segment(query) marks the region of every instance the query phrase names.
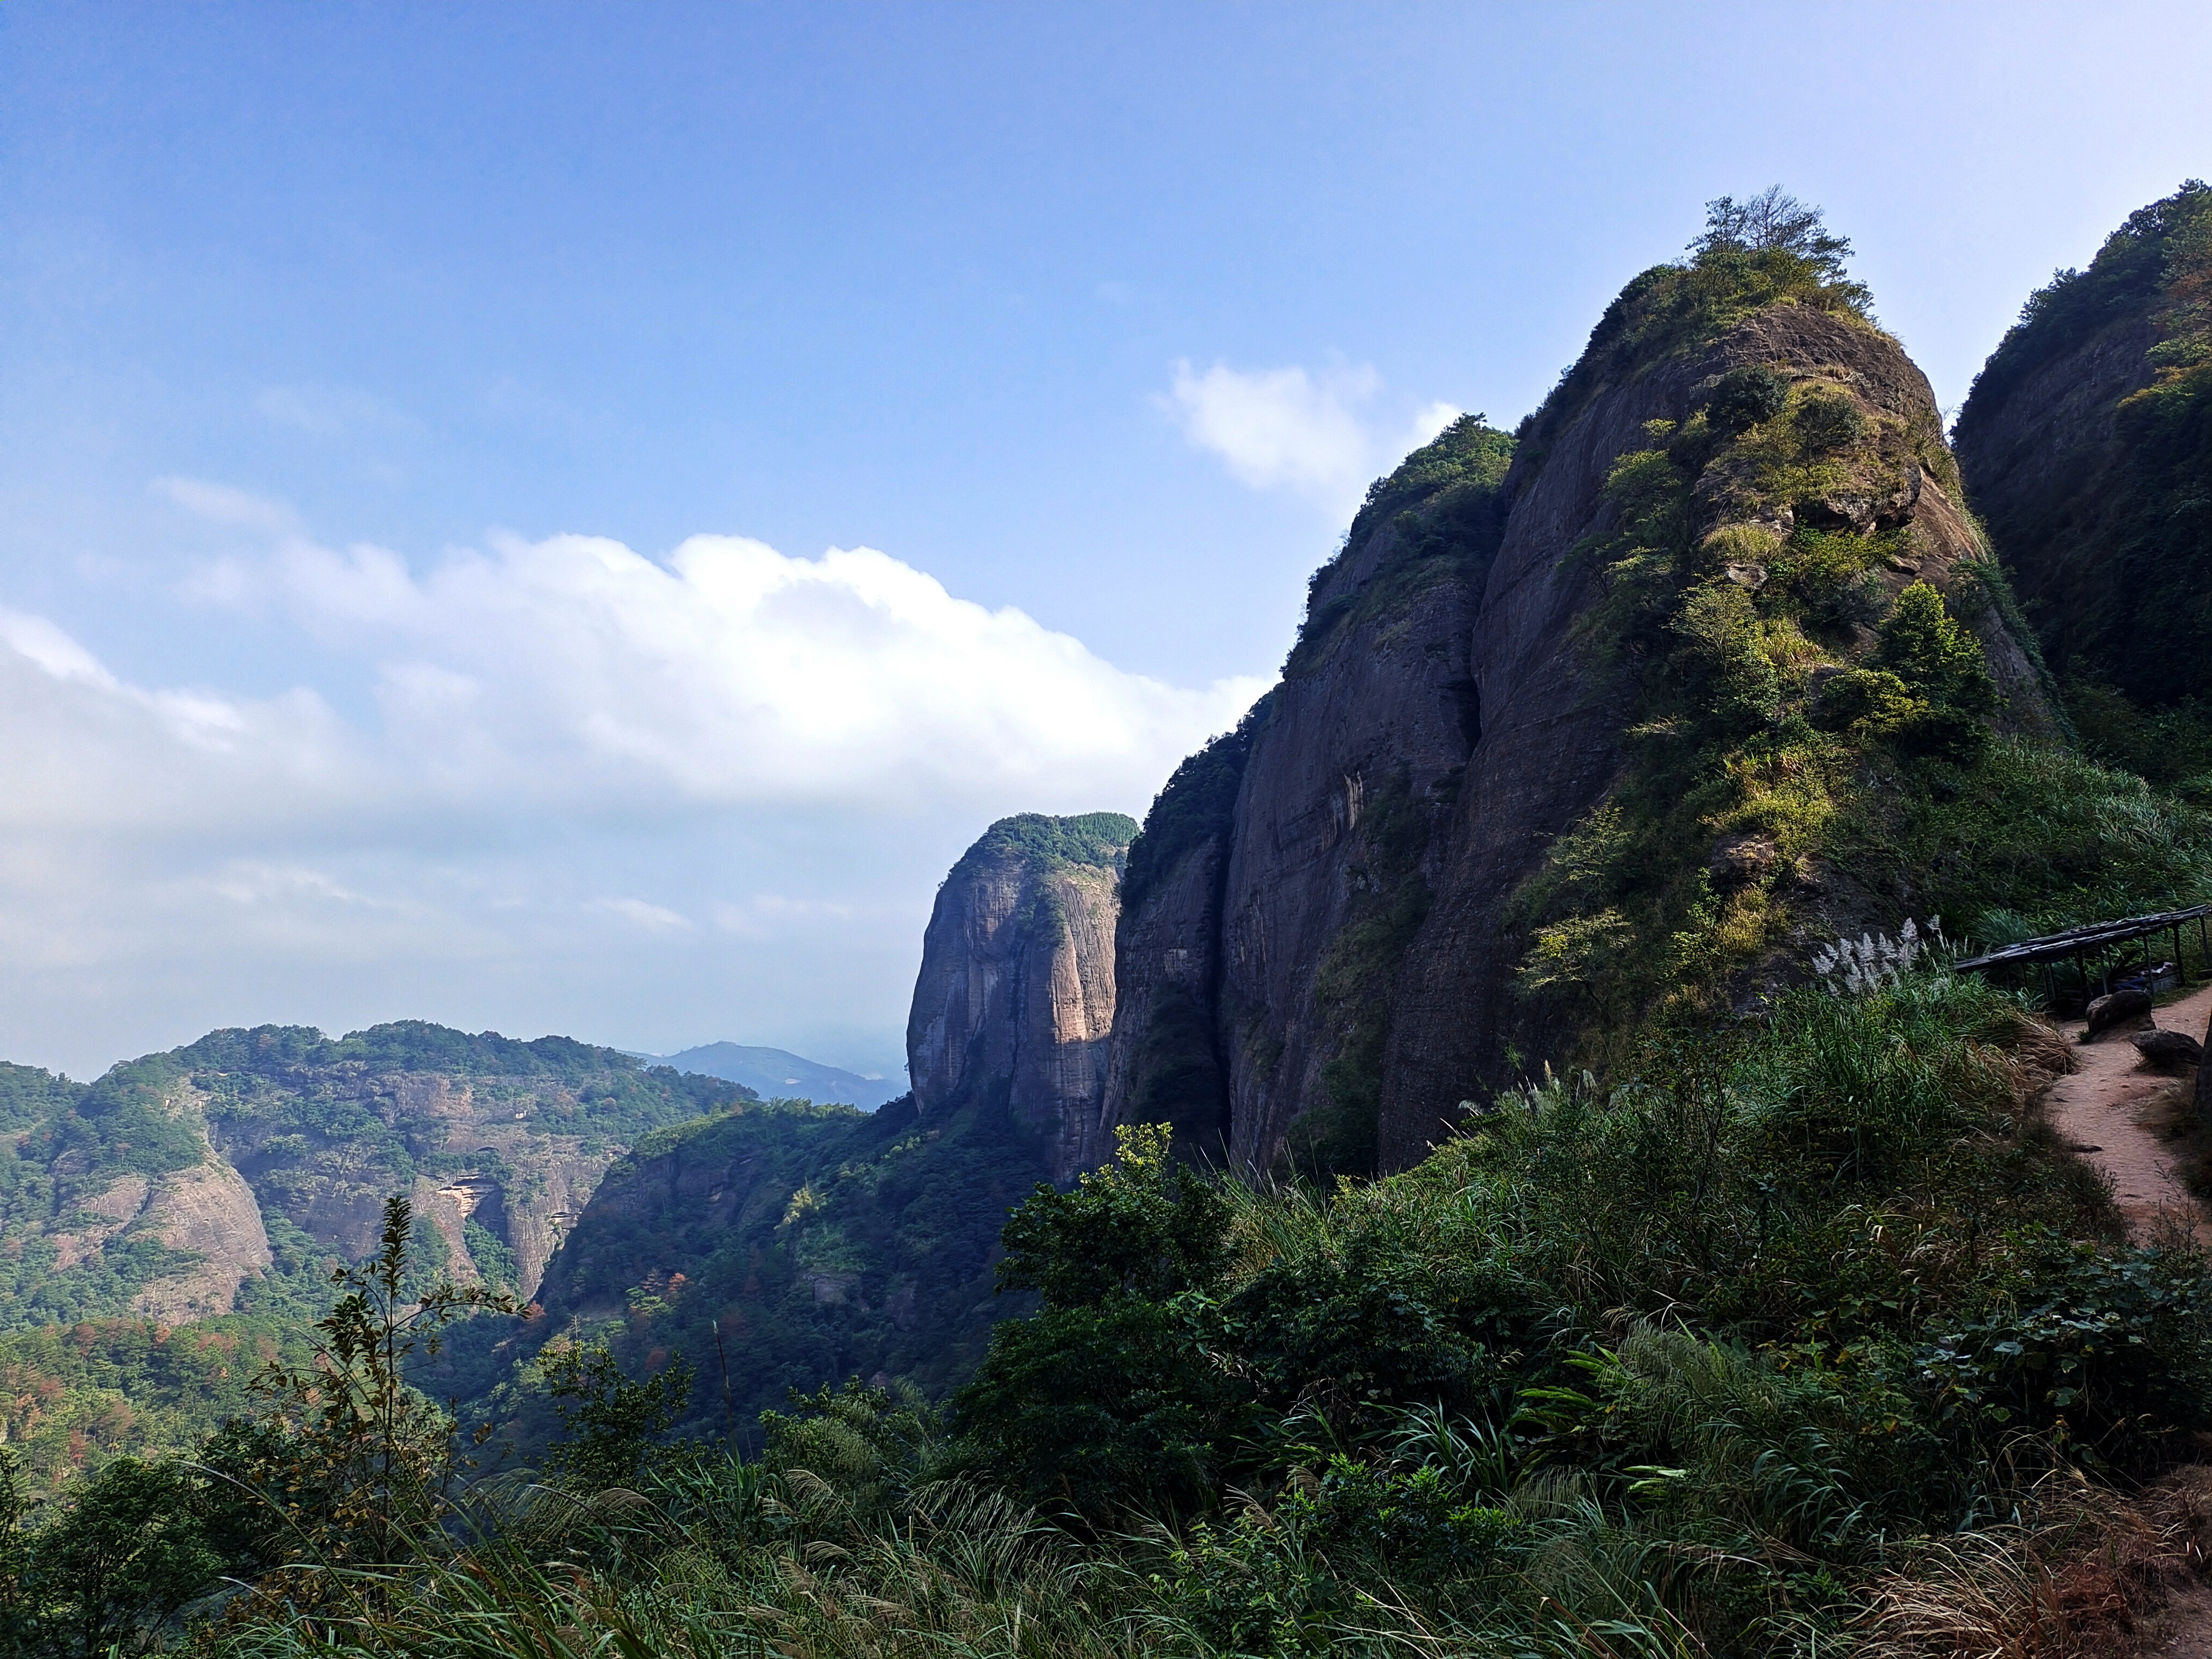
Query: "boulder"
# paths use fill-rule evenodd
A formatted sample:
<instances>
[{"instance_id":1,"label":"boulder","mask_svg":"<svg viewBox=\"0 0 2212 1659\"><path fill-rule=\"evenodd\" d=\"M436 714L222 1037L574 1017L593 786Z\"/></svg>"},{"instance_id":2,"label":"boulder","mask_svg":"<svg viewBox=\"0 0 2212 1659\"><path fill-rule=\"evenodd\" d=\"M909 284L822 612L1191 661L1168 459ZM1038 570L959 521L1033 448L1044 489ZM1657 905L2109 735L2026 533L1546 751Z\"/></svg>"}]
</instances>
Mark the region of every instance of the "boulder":
<instances>
[{"instance_id":1,"label":"boulder","mask_svg":"<svg viewBox=\"0 0 2212 1659\"><path fill-rule=\"evenodd\" d=\"M1773 840L1753 833L1724 835L1716 842L1708 858L1708 875L1716 886L1727 890L1745 886L1765 877L1777 866L1782 854Z\"/></svg>"},{"instance_id":2,"label":"boulder","mask_svg":"<svg viewBox=\"0 0 2212 1659\"><path fill-rule=\"evenodd\" d=\"M2153 1002L2148 991L2130 987L2090 1000L2087 1011L2087 1025L2082 1041L2091 1041L2131 1020L2149 1015Z\"/></svg>"},{"instance_id":3,"label":"boulder","mask_svg":"<svg viewBox=\"0 0 2212 1659\"><path fill-rule=\"evenodd\" d=\"M2178 1072L2201 1063L2203 1048L2197 1039L2179 1031L2154 1029L2132 1036L2130 1040L2141 1055L2144 1065L2154 1070Z\"/></svg>"}]
</instances>

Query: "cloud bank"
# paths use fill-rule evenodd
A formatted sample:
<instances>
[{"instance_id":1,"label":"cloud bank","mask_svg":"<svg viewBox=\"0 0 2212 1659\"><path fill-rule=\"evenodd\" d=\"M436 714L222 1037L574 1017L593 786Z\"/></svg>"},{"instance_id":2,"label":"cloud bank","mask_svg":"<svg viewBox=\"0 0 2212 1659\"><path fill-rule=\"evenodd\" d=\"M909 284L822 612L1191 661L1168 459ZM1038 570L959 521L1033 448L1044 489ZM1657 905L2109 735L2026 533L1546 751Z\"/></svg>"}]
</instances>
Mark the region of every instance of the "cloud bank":
<instances>
[{"instance_id":1,"label":"cloud bank","mask_svg":"<svg viewBox=\"0 0 2212 1659\"><path fill-rule=\"evenodd\" d=\"M659 561L602 538L499 538L418 569L391 550L318 543L282 507L218 484L167 480L170 501L246 538L246 550L200 568L179 598L178 627L211 610L291 642L301 684L259 697L217 686L138 684L46 617L0 608L0 936L13 991L0 1020L0 1056L89 1065L96 1029L133 997L173 1010L179 982L207 988L178 1030L112 1038L98 1063L222 1023L293 1018L283 988L374 982L363 1014L465 1018L453 996L521 1025L559 1030L564 1014L542 981L572 956L725 977L735 1000L758 1000L728 958L746 941L791 1012L801 990L861 1022L893 1023L934 878L987 821L1012 811L1141 810L1179 758L1236 720L1263 686L1253 678L1182 688L1124 672L1018 610L976 605L900 560L866 547L797 558L741 537L696 536ZM580 1036L652 1043L763 1031L757 1008L647 1030L599 968L574 969Z\"/></svg>"}]
</instances>

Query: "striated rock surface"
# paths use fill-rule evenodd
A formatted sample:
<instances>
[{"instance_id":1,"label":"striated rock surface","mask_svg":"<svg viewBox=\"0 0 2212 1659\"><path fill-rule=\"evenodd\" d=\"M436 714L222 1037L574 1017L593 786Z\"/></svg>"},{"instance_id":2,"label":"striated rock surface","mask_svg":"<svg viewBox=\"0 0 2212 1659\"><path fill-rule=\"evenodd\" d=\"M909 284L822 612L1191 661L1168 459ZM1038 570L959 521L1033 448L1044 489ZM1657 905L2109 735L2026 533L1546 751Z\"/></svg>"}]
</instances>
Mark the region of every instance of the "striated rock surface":
<instances>
[{"instance_id":1,"label":"striated rock surface","mask_svg":"<svg viewBox=\"0 0 2212 1659\"><path fill-rule=\"evenodd\" d=\"M173 1322L232 1312L242 1285L268 1271L273 1259L255 1195L236 1170L223 1163L214 1161L162 1176L150 1193L139 1224L167 1248L200 1258L184 1270L161 1278L137 1291L131 1304L132 1312Z\"/></svg>"},{"instance_id":2,"label":"striated rock surface","mask_svg":"<svg viewBox=\"0 0 2212 1659\"><path fill-rule=\"evenodd\" d=\"M1372 493L1340 556L1312 583L1307 624L1249 743L1224 874L1221 908L1219 1023L1227 1070L1231 1160L1241 1168L1266 1168L1286 1146L1316 1173L1374 1170L1384 1056L1402 957L1421 927L1465 768L1483 730L1483 702L1470 657L1485 582L1504 527L1501 493L1511 441L1468 416Z\"/></svg>"},{"instance_id":3,"label":"striated rock surface","mask_svg":"<svg viewBox=\"0 0 2212 1659\"><path fill-rule=\"evenodd\" d=\"M2138 702L2159 706L2203 692L2203 641L2212 620L2212 514L2206 511L2203 483L2212 456L2212 191L2197 183L2129 216L2084 271L2065 271L2032 300L1978 376L1956 423L1955 443L1969 497L2012 578L2054 672L2075 682L2107 684ZM2130 757L2150 774L2161 771L2156 757Z\"/></svg>"},{"instance_id":4,"label":"striated rock surface","mask_svg":"<svg viewBox=\"0 0 2212 1659\"><path fill-rule=\"evenodd\" d=\"M1204 788L1181 775L1161 796L1136 847L1117 953L1119 1005L1101 1124L1159 1118L1219 1132L1237 1167L1263 1171L1285 1158L1316 1172L1409 1166L1478 1099L1555 1054L1571 1031L1568 1012L1521 994L1516 976L1532 941L1514 903L1564 832L1586 819L1624 779L1640 670L1599 636L1601 574L1579 553L1613 524L1605 485L1617 461L1700 416L1723 374L1755 367L1771 388L1772 416L1826 422L1833 463L1805 469L1795 499L1773 500L1775 474L1729 448L1695 480L1698 534L1743 526L1729 544L1780 550L1799 525L1852 545L1898 550L1865 578L1856 603L1878 617L1911 582L1929 582L1979 637L2011 728L2047 732L2052 721L2040 672L1976 566L1988 550L1959 502L1930 387L1896 342L1856 317L1806 304L1758 309L1699 345L1631 357L1607 315L1583 362L1513 444L1466 420L1376 486L1339 558L1316 577L1307 623L1279 684L1237 733L1212 749ZM1789 879L1771 843L1727 836L1696 860L1723 860L1716 887L1734 890ZM1753 593L1770 579L1765 563L1733 555L1713 575Z\"/></svg>"},{"instance_id":5,"label":"striated rock surface","mask_svg":"<svg viewBox=\"0 0 2212 1659\"><path fill-rule=\"evenodd\" d=\"M993 1091L1002 1091L1016 1120L1044 1138L1055 1179L1080 1167L1097 1124L1115 1008L1114 942L1121 867L1137 826L1121 814L1102 813L1061 818L1025 814L994 823L957 863L940 888L926 934L906 1041L914 1098L923 1120Z\"/></svg>"}]
</instances>

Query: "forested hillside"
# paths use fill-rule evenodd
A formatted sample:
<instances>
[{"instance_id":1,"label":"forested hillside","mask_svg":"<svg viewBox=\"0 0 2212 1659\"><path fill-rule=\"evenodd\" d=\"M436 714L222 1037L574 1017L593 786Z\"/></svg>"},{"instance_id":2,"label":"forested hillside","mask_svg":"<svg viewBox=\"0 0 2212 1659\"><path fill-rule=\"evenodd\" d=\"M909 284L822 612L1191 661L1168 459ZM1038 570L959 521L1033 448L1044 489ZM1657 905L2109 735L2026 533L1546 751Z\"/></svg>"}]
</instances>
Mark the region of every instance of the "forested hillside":
<instances>
[{"instance_id":1,"label":"forested hillside","mask_svg":"<svg viewBox=\"0 0 2212 1659\"><path fill-rule=\"evenodd\" d=\"M609 1164L642 1134L757 1104L750 1090L558 1037L525 1042L406 1022L333 1038L304 1027L218 1031L187 1047L119 1065L88 1085L21 1066L0 1071L0 1433L28 1448L29 1472L40 1487L121 1453L185 1448L243 1405L246 1379L331 1304L330 1272L372 1249L386 1198L405 1194L415 1206L422 1270L528 1297Z\"/></svg>"}]
</instances>

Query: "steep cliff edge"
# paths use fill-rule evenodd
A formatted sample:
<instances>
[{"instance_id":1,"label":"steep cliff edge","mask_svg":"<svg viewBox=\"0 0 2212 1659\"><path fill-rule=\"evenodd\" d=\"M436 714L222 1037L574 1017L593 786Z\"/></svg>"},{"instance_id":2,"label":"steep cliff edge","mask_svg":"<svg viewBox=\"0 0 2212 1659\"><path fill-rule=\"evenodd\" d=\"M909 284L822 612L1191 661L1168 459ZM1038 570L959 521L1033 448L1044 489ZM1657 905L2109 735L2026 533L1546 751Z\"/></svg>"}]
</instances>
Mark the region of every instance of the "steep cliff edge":
<instances>
[{"instance_id":1,"label":"steep cliff edge","mask_svg":"<svg viewBox=\"0 0 2212 1659\"><path fill-rule=\"evenodd\" d=\"M2212 190L2195 184L2136 213L2109 238L2087 270L2068 270L2033 296L1975 382L1954 434L1969 498L2010 573L2053 671L2067 682L2088 738L2124 736L2099 729L2125 711L2100 708L2099 692L2115 690L2137 706L2167 706L2206 691L2203 644L2212 624L2212 511L2203 483L2212 472ZM2156 774L2158 755L2119 756Z\"/></svg>"},{"instance_id":2,"label":"steep cliff edge","mask_svg":"<svg viewBox=\"0 0 2212 1659\"><path fill-rule=\"evenodd\" d=\"M1639 276L1606 313L1582 359L1513 441L1467 419L1376 486L1340 557L1316 577L1305 624L1279 684L1247 723L1164 791L1136 847L1116 960L1120 995L1102 1123L1159 1116L1200 1127L1219 1118L1233 1164L1262 1171L1284 1158L1319 1175L1414 1164L1473 1101L1640 1018L1661 994L1727 1000L1806 930L1905 902L1821 876L1824 841L1863 808L1862 758L2053 729L2039 672L1968 517L1926 379L1876 326L1816 216L1809 240L1711 232L1686 261ZM1966 666L1937 671L1901 642L1917 629ZM1872 689L1890 700L1879 720L1845 705Z\"/></svg>"},{"instance_id":3,"label":"steep cliff edge","mask_svg":"<svg viewBox=\"0 0 2212 1659\"><path fill-rule=\"evenodd\" d=\"M510 1345L499 1333L464 1332L449 1352L447 1383L461 1395L490 1389L552 1337L586 1333L641 1369L681 1352L713 1387L695 1389L689 1422L701 1432L750 1431L762 1409L784 1406L787 1390L851 1376L911 1378L936 1391L967 1375L984 1348L991 1325L1024 1304L992 1295L1000 1234L1008 1213L1042 1181L1061 1182L1095 1160L1115 998L1114 944L1123 867L1137 825L1118 813L1065 817L1024 815L994 823L955 865L939 889L926 932L907 1033L912 1091L865 1115L843 1107L748 1104L647 1136L611 1167L547 1270L540 1294L547 1318ZM550 1426L541 1395L526 1391L518 1434L531 1443Z\"/></svg>"},{"instance_id":4,"label":"steep cliff edge","mask_svg":"<svg viewBox=\"0 0 2212 1659\"><path fill-rule=\"evenodd\" d=\"M939 891L927 931L906 1039L915 1103L925 1121L984 1092L1002 1089L1015 1121L1045 1139L1053 1177L1062 1179L1080 1167L1097 1121L1115 1004L1114 945L1121 868L1138 826L1121 814L1100 813L1063 818L1024 814L994 823L955 866Z\"/></svg>"},{"instance_id":5,"label":"steep cliff edge","mask_svg":"<svg viewBox=\"0 0 2212 1659\"><path fill-rule=\"evenodd\" d=\"M1231 1160L1243 1167L1264 1167L1295 1133L1294 1156L1315 1174L1375 1169L1382 1075L1401 960L1422 925L1444 836L1483 720L1469 653L1483 589L1504 526L1501 489L1513 442L1473 416L1464 417L1373 489L1339 557L1314 579L1306 625L1251 739L1224 878L1219 1014L1228 1074Z\"/></svg>"}]
</instances>

